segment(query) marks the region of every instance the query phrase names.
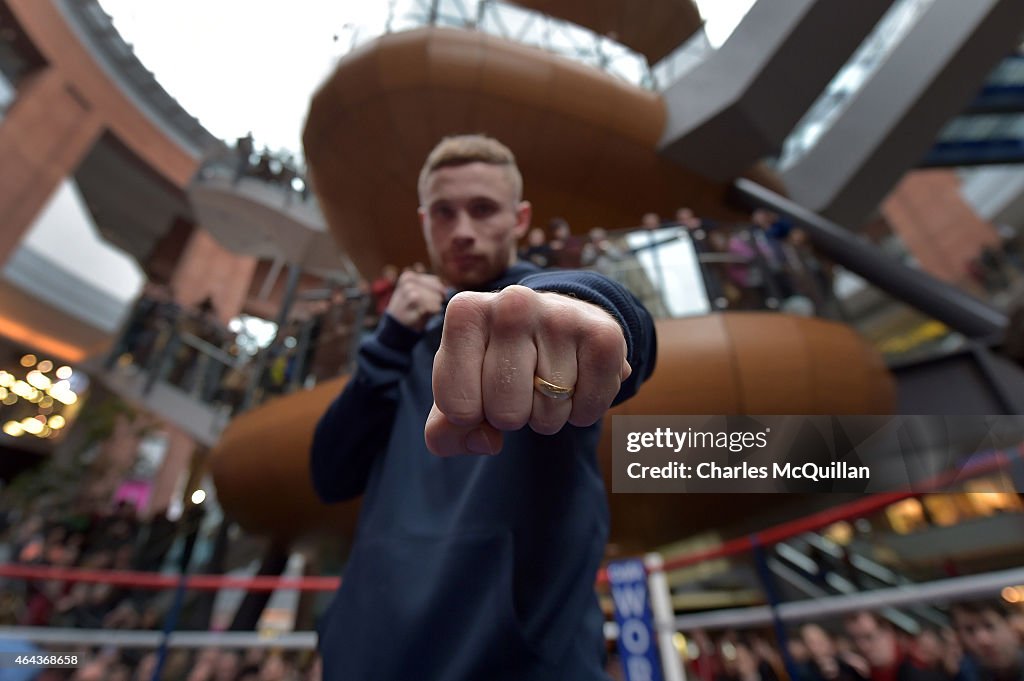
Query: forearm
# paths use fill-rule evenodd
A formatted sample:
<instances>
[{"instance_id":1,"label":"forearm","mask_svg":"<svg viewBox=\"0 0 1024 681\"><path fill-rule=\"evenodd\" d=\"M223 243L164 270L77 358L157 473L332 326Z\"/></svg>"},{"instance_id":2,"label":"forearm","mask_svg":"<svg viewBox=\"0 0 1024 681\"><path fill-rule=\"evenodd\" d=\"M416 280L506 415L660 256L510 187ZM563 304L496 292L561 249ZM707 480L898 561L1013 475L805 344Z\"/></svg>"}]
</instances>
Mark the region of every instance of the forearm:
<instances>
[{"instance_id":1,"label":"forearm","mask_svg":"<svg viewBox=\"0 0 1024 681\"><path fill-rule=\"evenodd\" d=\"M420 335L407 329L386 315L377 331L360 346L356 371L341 393L328 408L316 426L310 454L311 477L318 496L326 503L342 501L363 493L374 461L387 445L397 405L399 385L409 370L411 351Z\"/></svg>"}]
</instances>

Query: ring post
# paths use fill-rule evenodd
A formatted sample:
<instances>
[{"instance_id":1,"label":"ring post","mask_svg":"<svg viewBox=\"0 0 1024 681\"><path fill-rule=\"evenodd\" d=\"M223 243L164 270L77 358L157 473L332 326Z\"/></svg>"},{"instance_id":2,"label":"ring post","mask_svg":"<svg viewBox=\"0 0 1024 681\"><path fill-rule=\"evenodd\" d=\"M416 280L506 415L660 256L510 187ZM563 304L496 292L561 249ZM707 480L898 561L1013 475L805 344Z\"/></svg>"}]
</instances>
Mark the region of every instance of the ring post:
<instances>
[{"instance_id":1,"label":"ring post","mask_svg":"<svg viewBox=\"0 0 1024 681\"><path fill-rule=\"evenodd\" d=\"M648 586L650 594L650 600L664 677L665 681L686 681L686 674L679 654L674 645L673 636L676 630L674 622L675 616L671 598L671 594L666 575L663 569L664 560L660 553L652 552L645 556L644 562L648 572Z\"/></svg>"}]
</instances>

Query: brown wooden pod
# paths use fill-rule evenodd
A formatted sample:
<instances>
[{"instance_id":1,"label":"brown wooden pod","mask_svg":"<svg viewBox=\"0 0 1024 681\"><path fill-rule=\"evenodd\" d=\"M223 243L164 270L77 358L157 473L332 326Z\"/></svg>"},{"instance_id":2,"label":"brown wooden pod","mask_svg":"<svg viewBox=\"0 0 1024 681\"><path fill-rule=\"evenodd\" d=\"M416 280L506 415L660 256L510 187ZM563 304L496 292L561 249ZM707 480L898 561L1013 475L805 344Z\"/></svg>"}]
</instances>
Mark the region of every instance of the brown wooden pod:
<instances>
[{"instance_id":1,"label":"brown wooden pod","mask_svg":"<svg viewBox=\"0 0 1024 681\"><path fill-rule=\"evenodd\" d=\"M375 277L384 264L408 265L428 257L418 230L416 187L420 168L429 151L445 135L481 132L497 137L514 151L525 181L524 195L534 206L534 224L542 225L553 216L565 217L578 233L594 227L619 228L638 225L643 213L654 210L666 216L685 204L704 217L738 220L746 216L724 205L729 184L706 179L658 156L656 149L665 125L666 113L662 97L596 70L542 50L471 31L429 28L382 36L345 57L313 98L304 130L304 144L310 176L324 214L337 242L366 278Z\"/></svg>"},{"instance_id":2,"label":"brown wooden pod","mask_svg":"<svg viewBox=\"0 0 1024 681\"><path fill-rule=\"evenodd\" d=\"M727 313L658 322L658 360L655 373L634 398L612 410L610 414L891 414L895 405L895 387L880 355L847 326L825 321L771 313ZM346 381L344 377L321 384L315 389L276 399L233 420L210 457L220 503L231 516L252 532L292 537L321 530L351 535L357 514L357 501L326 507L315 498L309 479L308 452L316 422ZM701 509L708 503L708 495L611 495L612 541L628 549L647 549L690 532L729 523L749 514L758 502L747 495L730 495L730 503L710 514ZM606 481L610 479L611 431L605 427L599 454Z\"/></svg>"}]
</instances>

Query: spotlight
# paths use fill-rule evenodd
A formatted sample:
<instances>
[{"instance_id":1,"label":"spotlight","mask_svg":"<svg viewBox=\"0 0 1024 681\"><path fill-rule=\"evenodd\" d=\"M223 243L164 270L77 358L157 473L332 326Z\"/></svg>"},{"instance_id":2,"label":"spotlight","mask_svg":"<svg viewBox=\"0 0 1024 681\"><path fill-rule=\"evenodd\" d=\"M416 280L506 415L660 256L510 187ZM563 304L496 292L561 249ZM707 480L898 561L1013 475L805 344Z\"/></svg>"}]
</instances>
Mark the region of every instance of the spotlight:
<instances>
[{"instance_id":1,"label":"spotlight","mask_svg":"<svg viewBox=\"0 0 1024 681\"><path fill-rule=\"evenodd\" d=\"M36 355L30 354L25 354L20 360L21 365L27 368L35 365L37 361Z\"/></svg>"},{"instance_id":2,"label":"spotlight","mask_svg":"<svg viewBox=\"0 0 1024 681\"><path fill-rule=\"evenodd\" d=\"M202 504L206 500L206 495L205 491L201 489L197 489L192 493L191 498L192 503L196 505Z\"/></svg>"}]
</instances>

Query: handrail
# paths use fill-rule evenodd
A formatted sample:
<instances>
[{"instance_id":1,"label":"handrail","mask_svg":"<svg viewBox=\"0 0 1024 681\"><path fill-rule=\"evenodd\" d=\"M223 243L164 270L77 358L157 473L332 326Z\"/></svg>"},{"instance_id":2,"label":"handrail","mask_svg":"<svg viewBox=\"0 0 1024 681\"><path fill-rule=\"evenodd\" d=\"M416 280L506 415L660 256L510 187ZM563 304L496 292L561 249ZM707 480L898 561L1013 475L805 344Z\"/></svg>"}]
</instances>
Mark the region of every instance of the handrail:
<instances>
[{"instance_id":1,"label":"handrail","mask_svg":"<svg viewBox=\"0 0 1024 681\"><path fill-rule=\"evenodd\" d=\"M220 362L226 366L232 368L244 366L245 362L239 361L238 357L233 356L212 344L188 332L179 332L179 337L183 343L197 350L210 358Z\"/></svg>"},{"instance_id":2,"label":"handrail","mask_svg":"<svg viewBox=\"0 0 1024 681\"><path fill-rule=\"evenodd\" d=\"M922 271L908 267L888 257L877 249L855 237L850 231L788 199L748 179L740 178L734 182L734 192L745 202L770 209L787 217L806 230L811 241L817 249L838 264L863 278L880 289L967 336L975 338L989 338L1002 335L1008 324L1006 315L975 297Z\"/></svg>"}]
</instances>

